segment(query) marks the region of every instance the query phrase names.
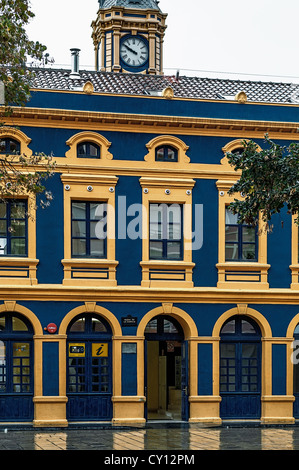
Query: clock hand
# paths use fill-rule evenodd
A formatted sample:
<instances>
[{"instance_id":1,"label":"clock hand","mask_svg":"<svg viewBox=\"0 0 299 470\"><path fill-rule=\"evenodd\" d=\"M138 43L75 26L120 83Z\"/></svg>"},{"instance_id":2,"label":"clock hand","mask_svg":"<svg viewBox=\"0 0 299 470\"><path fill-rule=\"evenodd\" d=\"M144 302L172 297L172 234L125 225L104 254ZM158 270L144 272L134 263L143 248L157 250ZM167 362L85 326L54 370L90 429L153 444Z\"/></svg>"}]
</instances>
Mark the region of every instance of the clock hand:
<instances>
[{"instance_id":1,"label":"clock hand","mask_svg":"<svg viewBox=\"0 0 299 470\"><path fill-rule=\"evenodd\" d=\"M125 44L124 43L125 46L128 50L136 55L137 55L137 52L135 51Z\"/></svg>"}]
</instances>

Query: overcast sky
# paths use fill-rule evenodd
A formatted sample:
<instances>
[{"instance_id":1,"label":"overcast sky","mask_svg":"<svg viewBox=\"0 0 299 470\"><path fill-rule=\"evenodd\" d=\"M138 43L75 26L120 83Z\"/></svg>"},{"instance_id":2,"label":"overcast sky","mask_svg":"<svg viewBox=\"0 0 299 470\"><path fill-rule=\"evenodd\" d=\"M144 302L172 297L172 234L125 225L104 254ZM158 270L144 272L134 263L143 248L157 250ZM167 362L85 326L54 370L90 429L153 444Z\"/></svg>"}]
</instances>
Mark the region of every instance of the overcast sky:
<instances>
[{"instance_id":1,"label":"overcast sky","mask_svg":"<svg viewBox=\"0 0 299 470\"><path fill-rule=\"evenodd\" d=\"M159 6L163 12L168 14L164 50L164 74L175 74L179 68L181 75L194 75L211 77L249 79L254 80L299 82L299 30L298 26L299 10L299 0L293 0L199 0L160 0ZM80 68L94 69L94 53L91 35L91 23L97 16L98 0L31 0L31 9L36 14L27 30L30 39L39 41L48 47L48 52L55 60L54 67L70 68L70 48L75 47L80 48Z\"/></svg>"}]
</instances>

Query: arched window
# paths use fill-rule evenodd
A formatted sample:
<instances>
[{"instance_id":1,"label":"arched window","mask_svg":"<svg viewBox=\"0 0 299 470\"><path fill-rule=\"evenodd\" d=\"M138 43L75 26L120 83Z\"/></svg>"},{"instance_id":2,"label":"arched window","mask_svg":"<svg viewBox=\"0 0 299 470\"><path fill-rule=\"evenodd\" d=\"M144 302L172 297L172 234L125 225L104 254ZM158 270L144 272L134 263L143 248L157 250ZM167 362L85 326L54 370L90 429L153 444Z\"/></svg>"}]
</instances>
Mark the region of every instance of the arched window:
<instances>
[{"instance_id":1,"label":"arched window","mask_svg":"<svg viewBox=\"0 0 299 470\"><path fill-rule=\"evenodd\" d=\"M20 153L20 144L21 143L16 140L9 137L4 138L0 139L0 154L11 155L19 155Z\"/></svg>"},{"instance_id":2,"label":"arched window","mask_svg":"<svg viewBox=\"0 0 299 470\"><path fill-rule=\"evenodd\" d=\"M87 141L83 141L85 142L80 142L77 146L77 157L80 158L100 158L100 153L101 150L99 145L93 142Z\"/></svg>"},{"instance_id":3,"label":"arched window","mask_svg":"<svg viewBox=\"0 0 299 470\"><path fill-rule=\"evenodd\" d=\"M241 155L244 151L244 147L240 146L240 147L235 148L230 152L233 154L239 154Z\"/></svg>"},{"instance_id":4,"label":"arched window","mask_svg":"<svg viewBox=\"0 0 299 470\"><path fill-rule=\"evenodd\" d=\"M178 153L177 149L171 146L165 145L156 148L155 156L155 160L158 161L173 162L177 162L178 160Z\"/></svg>"}]
</instances>

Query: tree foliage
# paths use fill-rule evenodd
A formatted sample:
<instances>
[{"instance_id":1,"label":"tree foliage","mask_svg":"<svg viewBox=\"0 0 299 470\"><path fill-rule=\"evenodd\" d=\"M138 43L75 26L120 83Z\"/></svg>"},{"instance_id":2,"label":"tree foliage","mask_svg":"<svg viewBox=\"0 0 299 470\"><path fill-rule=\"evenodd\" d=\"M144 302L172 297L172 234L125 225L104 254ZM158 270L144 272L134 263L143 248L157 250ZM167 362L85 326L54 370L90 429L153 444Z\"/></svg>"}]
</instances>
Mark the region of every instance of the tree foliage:
<instances>
[{"instance_id":1,"label":"tree foliage","mask_svg":"<svg viewBox=\"0 0 299 470\"><path fill-rule=\"evenodd\" d=\"M5 84L5 103L8 109L10 104L19 105L23 105L30 99L30 83L33 76L33 72L26 68L26 61L30 58L41 60L46 47L39 43L29 40L25 28L26 26L35 15L30 9L30 4L29 0L0 0L0 80Z\"/></svg>"},{"instance_id":2,"label":"tree foliage","mask_svg":"<svg viewBox=\"0 0 299 470\"><path fill-rule=\"evenodd\" d=\"M236 199L230 204L230 208L233 212L238 214L238 219L240 223L244 223L252 226L256 226L258 222L259 213L269 230L271 226L270 222L273 215L279 213L286 206L289 214L297 214L299 210L299 143L292 143L288 146L282 146L274 142L266 134L265 139L265 148L261 150L253 140L243 141L243 148L241 152L231 153L227 153L228 162L233 166L236 171L240 170L242 172L240 178L229 190L229 194L241 193L241 199ZM298 223L298 216L295 221Z\"/></svg>"},{"instance_id":3,"label":"tree foliage","mask_svg":"<svg viewBox=\"0 0 299 470\"><path fill-rule=\"evenodd\" d=\"M3 136L9 118L13 119L13 109L17 106L25 106L30 99L30 89L35 70L25 67L29 59L41 60L46 47L39 43L29 40L25 29L27 25L36 15L30 10L30 0L0 0L0 80L5 86L5 100L4 105L0 107L1 119L1 132ZM44 179L53 173L54 165L51 157L41 152L31 156L23 154L8 155L0 152L0 198L10 197L24 193L29 194L39 194L45 192Z\"/></svg>"}]
</instances>

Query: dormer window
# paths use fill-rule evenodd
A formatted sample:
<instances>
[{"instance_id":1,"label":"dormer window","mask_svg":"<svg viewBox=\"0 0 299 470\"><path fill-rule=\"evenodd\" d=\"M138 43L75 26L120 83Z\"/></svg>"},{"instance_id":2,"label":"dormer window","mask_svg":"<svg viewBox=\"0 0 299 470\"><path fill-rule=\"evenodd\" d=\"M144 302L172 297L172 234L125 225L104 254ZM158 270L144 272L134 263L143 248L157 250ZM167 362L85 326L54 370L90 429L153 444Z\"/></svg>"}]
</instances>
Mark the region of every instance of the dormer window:
<instances>
[{"instance_id":1,"label":"dormer window","mask_svg":"<svg viewBox=\"0 0 299 470\"><path fill-rule=\"evenodd\" d=\"M178 154L177 149L171 146L164 145L157 148L156 149L155 161L172 162L177 162L178 160Z\"/></svg>"},{"instance_id":2,"label":"dormer window","mask_svg":"<svg viewBox=\"0 0 299 470\"><path fill-rule=\"evenodd\" d=\"M20 153L20 143L16 140L15 140L8 137L6 138L0 139L0 154L11 155L19 155Z\"/></svg>"},{"instance_id":3,"label":"dormer window","mask_svg":"<svg viewBox=\"0 0 299 470\"><path fill-rule=\"evenodd\" d=\"M82 142L77 145L77 157L80 158L100 158L100 146L92 142L84 141L86 142Z\"/></svg>"}]
</instances>

